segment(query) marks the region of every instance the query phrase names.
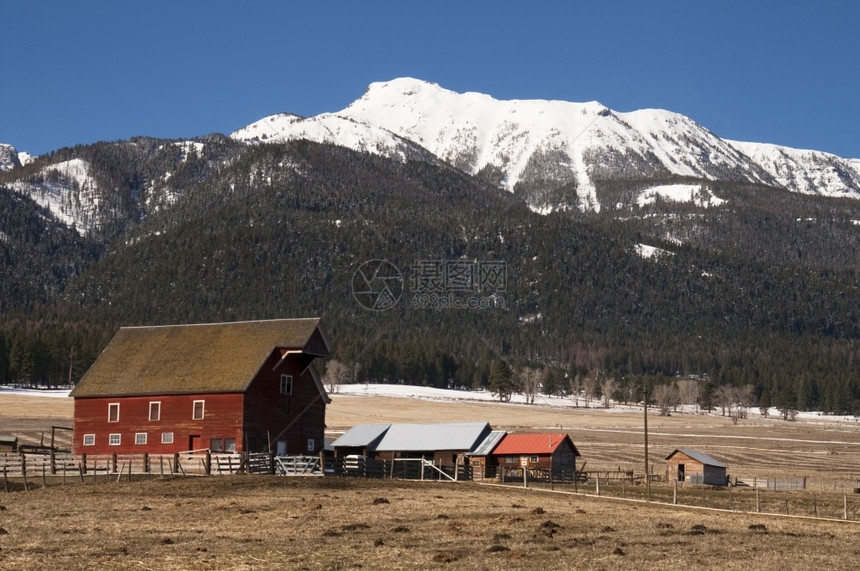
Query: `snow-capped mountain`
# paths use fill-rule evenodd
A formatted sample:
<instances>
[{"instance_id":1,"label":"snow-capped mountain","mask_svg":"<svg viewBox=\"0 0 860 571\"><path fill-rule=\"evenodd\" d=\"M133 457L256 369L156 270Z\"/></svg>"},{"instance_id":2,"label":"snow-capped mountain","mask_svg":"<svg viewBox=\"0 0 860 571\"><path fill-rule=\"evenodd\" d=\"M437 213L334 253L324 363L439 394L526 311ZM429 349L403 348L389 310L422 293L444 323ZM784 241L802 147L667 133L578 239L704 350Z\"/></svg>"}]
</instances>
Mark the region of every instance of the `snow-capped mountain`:
<instances>
[{"instance_id":1,"label":"snow-capped mountain","mask_svg":"<svg viewBox=\"0 0 860 571\"><path fill-rule=\"evenodd\" d=\"M405 78L371 84L363 96L342 111L304 119L283 115L266 118L231 135L236 139L273 141L306 138L403 158L401 140L410 140L458 168L491 181L502 188L521 194L533 209L543 211L574 206L587 211L602 208L595 188L604 180L642 181L681 177L713 181L737 181L781 187L796 192L860 198L860 160L847 160L823 152L797 150L778 146L724 140L684 115L655 108L623 113L613 111L597 102L577 103L541 100L500 101L481 93L457 93L424 81Z\"/></svg>"},{"instance_id":2,"label":"snow-capped mountain","mask_svg":"<svg viewBox=\"0 0 860 571\"><path fill-rule=\"evenodd\" d=\"M0 143L0 172L7 171L21 164L18 153L14 147L10 145Z\"/></svg>"}]
</instances>

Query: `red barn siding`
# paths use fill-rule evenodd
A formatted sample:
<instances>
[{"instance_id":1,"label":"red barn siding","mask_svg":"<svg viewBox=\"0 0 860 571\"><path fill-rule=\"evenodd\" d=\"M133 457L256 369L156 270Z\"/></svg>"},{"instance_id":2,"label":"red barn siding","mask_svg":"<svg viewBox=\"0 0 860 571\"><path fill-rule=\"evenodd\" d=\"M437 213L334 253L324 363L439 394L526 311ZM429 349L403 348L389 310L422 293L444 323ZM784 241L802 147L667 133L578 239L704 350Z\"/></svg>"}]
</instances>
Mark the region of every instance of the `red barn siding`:
<instances>
[{"instance_id":1,"label":"red barn siding","mask_svg":"<svg viewBox=\"0 0 860 571\"><path fill-rule=\"evenodd\" d=\"M250 451L266 451L271 440L272 451L278 452L277 441L285 441L287 455L316 454L323 450L325 402L309 369L301 373L299 360L288 357L282 365L273 370L281 356L276 353L262 365L259 373L247 391L244 406L245 432ZM283 395L280 391L281 374L293 375L292 395Z\"/></svg>"},{"instance_id":2,"label":"red barn siding","mask_svg":"<svg viewBox=\"0 0 860 571\"><path fill-rule=\"evenodd\" d=\"M74 406L75 426L73 452L98 455L114 453L127 454L147 452L151 454L171 454L189 449L191 435L199 436L194 445L199 448L208 448L212 438L235 438L238 446L242 438L241 414L243 399L243 394L228 393L224 394L144 396L118 398L114 397L75 399ZM149 402L160 401L160 421L149 421ZM108 408L110 403L120 403L119 422L108 422ZM193 420L193 404L195 400L204 400L204 416L202 420ZM147 445L134 444L136 433L147 433ZM109 434L121 434L121 442L119 446L109 444ZM173 444L162 444L163 432L173 432ZM91 446L84 446L84 437L88 434L95 435L95 443Z\"/></svg>"}]
</instances>

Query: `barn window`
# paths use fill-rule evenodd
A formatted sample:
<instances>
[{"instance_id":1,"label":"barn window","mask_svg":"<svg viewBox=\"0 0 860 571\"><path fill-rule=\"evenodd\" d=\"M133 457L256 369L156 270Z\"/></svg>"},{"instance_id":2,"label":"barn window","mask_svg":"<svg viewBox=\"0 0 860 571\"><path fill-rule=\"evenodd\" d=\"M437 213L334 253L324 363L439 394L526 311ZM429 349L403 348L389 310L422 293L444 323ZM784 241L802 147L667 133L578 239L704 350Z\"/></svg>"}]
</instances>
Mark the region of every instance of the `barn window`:
<instances>
[{"instance_id":1,"label":"barn window","mask_svg":"<svg viewBox=\"0 0 860 571\"><path fill-rule=\"evenodd\" d=\"M535 463L539 461L538 456L531 456L530 458L530 462Z\"/></svg>"},{"instance_id":2,"label":"barn window","mask_svg":"<svg viewBox=\"0 0 860 571\"><path fill-rule=\"evenodd\" d=\"M292 395L293 389L293 379L292 375L282 374L280 380L280 393L286 395Z\"/></svg>"},{"instance_id":3,"label":"barn window","mask_svg":"<svg viewBox=\"0 0 860 571\"><path fill-rule=\"evenodd\" d=\"M224 451L227 452L232 453L236 452L236 439L232 438L227 438L229 439L224 439Z\"/></svg>"},{"instance_id":4,"label":"barn window","mask_svg":"<svg viewBox=\"0 0 860 571\"><path fill-rule=\"evenodd\" d=\"M505 462L508 463L518 463L518 457L512 456L508 456L505 458Z\"/></svg>"},{"instance_id":5,"label":"barn window","mask_svg":"<svg viewBox=\"0 0 860 571\"><path fill-rule=\"evenodd\" d=\"M85 434L83 438L83 445L86 446L94 446L95 444L95 434Z\"/></svg>"},{"instance_id":6,"label":"barn window","mask_svg":"<svg viewBox=\"0 0 860 571\"><path fill-rule=\"evenodd\" d=\"M308 439L307 446L307 451L310 452L314 452L315 450L315 439Z\"/></svg>"},{"instance_id":7,"label":"barn window","mask_svg":"<svg viewBox=\"0 0 860 571\"><path fill-rule=\"evenodd\" d=\"M162 435L161 440L162 444L173 444L173 432L163 432Z\"/></svg>"},{"instance_id":8,"label":"barn window","mask_svg":"<svg viewBox=\"0 0 860 571\"><path fill-rule=\"evenodd\" d=\"M147 433L136 433L135 436L135 444L138 445L143 445L147 444Z\"/></svg>"},{"instance_id":9,"label":"barn window","mask_svg":"<svg viewBox=\"0 0 860 571\"><path fill-rule=\"evenodd\" d=\"M109 445L113 446L117 446L121 444L121 434L115 433L109 435Z\"/></svg>"},{"instance_id":10,"label":"barn window","mask_svg":"<svg viewBox=\"0 0 860 571\"><path fill-rule=\"evenodd\" d=\"M223 443L222 439L211 439L210 443L210 447L211 451L215 452L219 452L223 450Z\"/></svg>"},{"instance_id":11,"label":"barn window","mask_svg":"<svg viewBox=\"0 0 860 571\"><path fill-rule=\"evenodd\" d=\"M204 417L204 410L205 400L194 400L193 403L193 420L202 420Z\"/></svg>"},{"instance_id":12,"label":"barn window","mask_svg":"<svg viewBox=\"0 0 860 571\"><path fill-rule=\"evenodd\" d=\"M119 422L119 417L120 403L109 403L108 408L108 422Z\"/></svg>"},{"instance_id":13,"label":"barn window","mask_svg":"<svg viewBox=\"0 0 860 571\"><path fill-rule=\"evenodd\" d=\"M472 462L472 466L476 466L476 467L480 466L480 461L478 460L473 460Z\"/></svg>"},{"instance_id":14,"label":"barn window","mask_svg":"<svg viewBox=\"0 0 860 571\"><path fill-rule=\"evenodd\" d=\"M153 401L149 403L149 421L160 421L160 409L161 401Z\"/></svg>"}]
</instances>

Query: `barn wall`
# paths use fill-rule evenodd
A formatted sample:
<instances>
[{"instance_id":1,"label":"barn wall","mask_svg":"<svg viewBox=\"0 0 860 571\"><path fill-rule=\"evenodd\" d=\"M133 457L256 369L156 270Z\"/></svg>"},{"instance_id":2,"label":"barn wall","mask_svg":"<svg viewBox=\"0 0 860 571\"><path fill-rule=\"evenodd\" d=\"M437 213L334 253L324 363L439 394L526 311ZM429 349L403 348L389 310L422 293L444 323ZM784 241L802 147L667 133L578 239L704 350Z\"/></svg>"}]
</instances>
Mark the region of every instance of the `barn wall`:
<instances>
[{"instance_id":1,"label":"barn wall","mask_svg":"<svg viewBox=\"0 0 860 571\"><path fill-rule=\"evenodd\" d=\"M242 436L241 415L243 395L234 393L223 394L152 396L113 398L76 398L74 402L74 414L73 453L90 455L119 454L137 454L145 452L152 454L168 454L189 450L191 435L198 436L193 445L197 448L209 448L211 438L235 438L238 450ZM203 420L193 420L193 403L197 400L204 400ZM108 422L108 411L110 403L119 403L119 422ZM149 421L150 402L160 402L160 420ZM93 434L96 442L91 446L83 446L85 434ZM109 445L109 434L120 434L120 445ZM135 444L138 433L146 434L146 444ZM163 433L172 433L172 443L162 444Z\"/></svg>"},{"instance_id":2,"label":"barn wall","mask_svg":"<svg viewBox=\"0 0 860 571\"><path fill-rule=\"evenodd\" d=\"M308 368L301 374L299 357L287 357L286 361L277 367L282 355L275 351L264 364L246 392L244 410L244 430L250 452L268 451L270 442L273 451L277 452L277 440L285 441L287 455L315 455L322 451L324 446L325 412L326 405ZM293 375L292 395L281 394L280 383L282 374Z\"/></svg>"}]
</instances>

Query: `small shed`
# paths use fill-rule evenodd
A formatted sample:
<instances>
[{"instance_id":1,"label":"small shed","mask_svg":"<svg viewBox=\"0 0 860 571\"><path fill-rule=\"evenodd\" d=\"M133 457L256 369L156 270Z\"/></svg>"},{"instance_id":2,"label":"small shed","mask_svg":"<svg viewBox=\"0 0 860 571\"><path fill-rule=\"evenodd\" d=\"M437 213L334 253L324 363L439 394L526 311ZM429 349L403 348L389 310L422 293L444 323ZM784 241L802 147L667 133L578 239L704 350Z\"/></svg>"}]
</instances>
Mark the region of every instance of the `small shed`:
<instances>
[{"instance_id":1,"label":"small shed","mask_svg":"<svg viewBox=\"0 0 860 571\"><path fill-rule=\"evenodd\" d=\"M539 471L556 476L560 476L567 472L572 476L576 469L576 458L582 456L567 433L540 433L538 434L508 434L493 451L491 456L499 467L513 469L525 469L535 473Z\"/></svg>"},{"instance_id":2,"label":"small shed","mask_svg":"<svg viewBox=\"0 0 860 571\"><path fill-rule=\"evenodd\" d=\"M702 484L721 486L725 486L728 482L726 465L701 452L683 449L676 449L666 458L670 481L688 482Z\"/></svg>"},{"instance_id":3,"label":"small shed","mask_svg":"<svg viewBox=\"0 0 860 571\"><path fill-rule=\"evenodd\" d=\"M0 435L0 452L18 452L18 438L11 435Z\"/></svg>"}]
</instances>

